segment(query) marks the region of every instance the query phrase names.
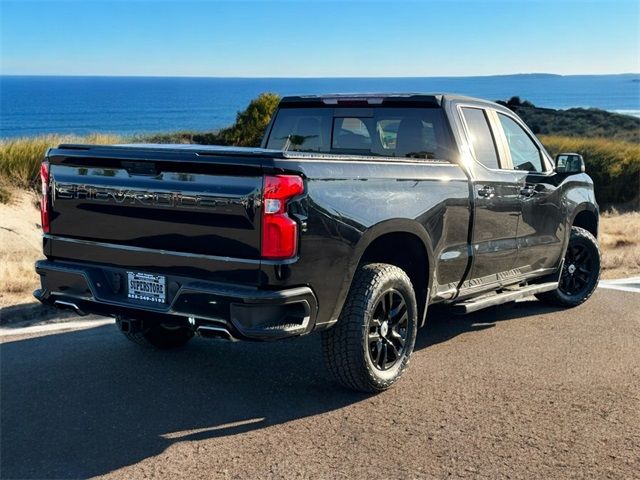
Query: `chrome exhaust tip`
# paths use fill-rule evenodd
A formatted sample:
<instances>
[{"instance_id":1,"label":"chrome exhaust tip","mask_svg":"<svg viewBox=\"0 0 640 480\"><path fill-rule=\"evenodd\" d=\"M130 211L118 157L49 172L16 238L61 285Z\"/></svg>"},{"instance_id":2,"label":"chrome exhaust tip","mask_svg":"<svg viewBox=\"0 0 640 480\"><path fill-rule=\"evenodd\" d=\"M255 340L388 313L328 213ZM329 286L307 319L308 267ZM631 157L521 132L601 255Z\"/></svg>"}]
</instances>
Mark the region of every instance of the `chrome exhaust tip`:
<instances>
[{"instance_id":1,"label":"chrome exhaust tip","mask_svg":"<svg viewBox=\"0 0 640 480\"><path fill-rule=\"evenodd\" d=\"M69 309L74 310L77 315L81 316L85 316L88 314L82 310L74 303L60 300L56 300L55 302L54 300L54 307L61 309Z\"/></svg>"},{"instance_id":2,"label":"chrome exhaust tip","mask_svg":"<svg viewBox=\"0 0 640 480\"><path fill-rule=\"evenodd\" d=\"M206 338L214 338L221 339L233 342L235 342L239 340L233 336L230 331L223 327L213 326L205 325L207 326L200 326L196 328L196 333L200 336Z\"/></svg>"}]
</instances>

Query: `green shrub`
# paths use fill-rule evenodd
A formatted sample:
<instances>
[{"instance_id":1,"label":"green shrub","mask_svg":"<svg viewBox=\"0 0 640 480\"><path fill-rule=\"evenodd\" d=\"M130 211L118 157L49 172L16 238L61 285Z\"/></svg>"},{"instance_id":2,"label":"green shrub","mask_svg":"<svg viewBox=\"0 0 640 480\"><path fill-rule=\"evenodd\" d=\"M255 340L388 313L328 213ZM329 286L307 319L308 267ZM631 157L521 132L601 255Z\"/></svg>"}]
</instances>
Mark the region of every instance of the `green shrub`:
<instances>
[{"instance_id":1,"label":"green shrub","mask_svg":"<svg viewBox=\"0 0 640 480\"><path fill-rule=\"evenodd\" d=\"M217 132L183 131L177 132L147 134L134 136L131 140L132 143L146 143L169 144L191 144L212 145L219 144Z\"/></svg>"},{"instance_id":2,"label":"green shrub","mask_svg":"<svg viewBox=\"0 0 640 480\"><path fill-rule=\"evenodd\" d=\"M581 154L584 158L588 174L593 178L597 201L602 204L611 204L631 202L640 207L640 144L601 138L581 138L543 135L539 138L552 156L564 152L573 152Z\"/></svg>"},{"instance_id":3,"label":"green shrub","mask_svg":"<svg viewBox=\"0 0 640 480\"><path fill-rule=\"evenodd\" d=\"M272 93L263 93L249 103L246 109L237 113L235 123L229 127L213 132L201 132L185 131L135 136L133 142L155 143L219 145L257 147L261 144L262 137L280 100L279 95Z\"/></svg>"},{"instance_id":4,"label":"green shrub","mask_svg":"<svg viewBox=\"0 0 640 480\"><path fill-rule=\"evenodd\" d=\"M217 135L218 143L228 145L256 147L260 145L262 137L275 110L278 105L280 98L276 93L263 93L256 99L252 100L248 107L244 111L238 112L235 123L230 127L220 130Z\"/></svg>"}]
</instances>

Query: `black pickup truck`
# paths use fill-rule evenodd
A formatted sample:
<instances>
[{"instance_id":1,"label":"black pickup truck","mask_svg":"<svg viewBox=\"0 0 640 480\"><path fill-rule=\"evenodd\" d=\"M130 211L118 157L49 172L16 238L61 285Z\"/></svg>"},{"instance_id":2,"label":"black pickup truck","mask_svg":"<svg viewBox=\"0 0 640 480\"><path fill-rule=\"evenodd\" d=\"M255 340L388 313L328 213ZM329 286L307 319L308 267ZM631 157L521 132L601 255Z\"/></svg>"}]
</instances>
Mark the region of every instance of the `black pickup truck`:
<instances>
[{"instance_id":1,"label":"black pickup truck","mask_svg":"<svg viewBox=\"0 0 640 480\"><path fill-rule=\"evenodd\" d=\"M598 210L591 181L578 154L561 154L553 161L535 136L513 112L495 103L459 96L418 94L284 97L265 134L261 149L187 145L62 145L48 151L41 168L43 246L46 259L35 264L43 285L34 294L44 304L115 317L122 333L135 342L162 348L181 346L196 334L230 340L274 340L320 331L327 365L341 385L373 393L387 388L403 374L413 349L417 328L426 323L428 306L443 301L460 314L534 295L541 300L570 308L587 300L599 280Z\"/></svg>"}]
</instances>

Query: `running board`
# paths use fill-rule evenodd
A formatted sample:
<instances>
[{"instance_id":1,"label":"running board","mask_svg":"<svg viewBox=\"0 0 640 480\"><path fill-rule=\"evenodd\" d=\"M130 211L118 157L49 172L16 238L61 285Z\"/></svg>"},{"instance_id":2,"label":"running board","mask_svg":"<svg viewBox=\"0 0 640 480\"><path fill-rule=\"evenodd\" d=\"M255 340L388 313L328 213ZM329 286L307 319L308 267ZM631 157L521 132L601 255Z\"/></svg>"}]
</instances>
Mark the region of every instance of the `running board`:
<instances>
[{"instance_id":1,"label":"running board","mask_svg":"<svg viewBox=\"0 0 640 480\"><path fill-rule=\"evenodd\" d=\"M549 282L547 283L537 284L521 287L516 290L506 290L500 293L491 294L476 298L469 299L461 302L452 304L452 311L456 314L468 314L485 308L510 302L539 293L555 290L558 286L558 282Z\"/></svg>"}]
</instances>

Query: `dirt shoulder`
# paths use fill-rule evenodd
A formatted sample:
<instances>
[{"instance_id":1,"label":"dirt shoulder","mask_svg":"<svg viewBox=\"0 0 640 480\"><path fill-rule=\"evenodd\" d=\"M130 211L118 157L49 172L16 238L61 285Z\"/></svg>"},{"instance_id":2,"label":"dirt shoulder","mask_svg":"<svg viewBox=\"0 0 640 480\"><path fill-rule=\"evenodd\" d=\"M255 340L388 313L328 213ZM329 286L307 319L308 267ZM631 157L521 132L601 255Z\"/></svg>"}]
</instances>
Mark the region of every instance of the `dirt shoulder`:
<instances>
[{"instance_id":1,"label":"dirt shoulder","mask_svg":"<svg viewBox=\"0 0 640 480\"><path fill-rule=\"evenodd\" d=\"M34 301L31 292L40 285L33 266L36 259L43 258L41 240L40 217L37 207L37 199L34 193L21 190L11 191L11 198L8 204L0 204L0 308Z\"/></svg>"},{"instance_id":2,"label":"dirt shoulder","mask_svg":"<svg viewBox=\"0 0 640 480\"><path fill-rule=\"evenodd\" d=\"M613 211L604 213L600 220L600 244L602 252L603 279L625 278L640 275L640 212L632 212L621 214Z\"/></svg>"}]
</instances>

